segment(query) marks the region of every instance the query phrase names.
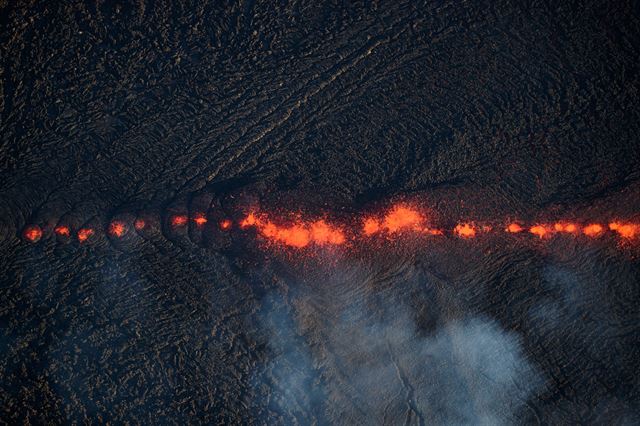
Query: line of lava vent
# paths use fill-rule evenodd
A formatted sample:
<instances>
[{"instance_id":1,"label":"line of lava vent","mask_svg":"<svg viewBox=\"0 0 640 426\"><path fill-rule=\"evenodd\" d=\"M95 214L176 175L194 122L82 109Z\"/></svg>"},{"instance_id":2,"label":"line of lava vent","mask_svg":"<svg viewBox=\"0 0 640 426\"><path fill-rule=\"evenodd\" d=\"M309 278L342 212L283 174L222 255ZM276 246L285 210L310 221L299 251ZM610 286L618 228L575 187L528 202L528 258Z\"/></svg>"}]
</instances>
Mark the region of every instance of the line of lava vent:
<instances>
[{"instance_id":1,"label":"line of lava vent","mask_svg":"<svg viewBox=\"0 0 640 426\"><path fill-rule=\"evenodd\" d=\"M146 241L159 245L165 245L167 240L185 247L195 246L223 251L229 250L245 237L231 224L238 223L249 214L249 210L257 210L257 198L242 192L233 192L221 197L210 191L202 191L187 197L178 198L162 208L154 209L121 209L105 221L100 221L94 216L87 220L72 214L64 214L57 218L53 212L63 210L57 206L38 213L28 225L22 230L21 235L26 242L35 243L45 239L54 238L60 245L75 242L81 244L97 244L105 239L118 248L126 251L134 249Z\"/></svg>"},{"instance_id":2,"label":"line of lava vent","mask_svg":"<svg viewBox=\"0 0 640 426\"><path fill-rule=\"evenodd\" d=\"M22 236L26 241L34 243L46 237L53 236L62 244L74 240L80 243L88 243L107 238L113 245L124 250L133 249L146 240L161 245L168 240L181 246L195 246L225 251L242 246L246 238L257 233L267 242L300 249L311 245L341 245L359 239L379 238L390 239L402 234L409 234L433 237L451 236L468 239L484 234L503 232L510 234L526 234L543 239L559 234L597 238L610 231L627 240L640 235L640 225L635 223L614 221L607 224L562 222L525 225L517 222L506 224L480 224L472 222L460 222L452 229L442 229L432 226L420 210L406 204L394 204L382 214L354 218L355 226L339 227L324 219L308 220L297 218L293 220L272 220L269 215L261 212L257 198L244 191L232 192L220 197L213 191L202 191L190 197L179 198L163 208L156 210L121 211L113 215L104 226L98 219L94 211L89 222L69 213L57 220L49 210L40 214L35 221L23 229Z\"/></svg>"}]
</instances>

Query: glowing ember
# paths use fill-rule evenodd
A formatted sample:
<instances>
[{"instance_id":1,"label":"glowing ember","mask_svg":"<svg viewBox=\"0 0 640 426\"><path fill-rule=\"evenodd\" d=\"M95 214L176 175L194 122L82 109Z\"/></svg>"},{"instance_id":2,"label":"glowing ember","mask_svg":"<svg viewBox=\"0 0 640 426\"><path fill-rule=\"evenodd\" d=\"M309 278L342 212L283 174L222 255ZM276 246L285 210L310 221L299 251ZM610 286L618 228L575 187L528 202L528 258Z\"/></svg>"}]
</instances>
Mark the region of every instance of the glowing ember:
<instances>
[{"instance_id":1,"label":"glowing ember","mask_svg":"<svg viewBox=\"0 0 640 426\"><path fill-rule=\"evenodd\" d=\"M175 215L171 217L171 221L170 222L173 227L184 227L187 223L188 219L186 215Z\"/></svg>"},{"instance_id":2,"label":"glowing ember","mask_svg":"<svg viewBox=\"0 0 640 426\"><path fill-rule=\"evenodd\" d=\"M108 231L112 236L120 238L121 237L126 233L126 225L122 222L118 221L114 221L110 223L110 225Z\"/></svg>"},{"instance_id":3,"label":"glowing ember","mask_svg":"<svg viewBox=\"0 0 640 426\"><path fill-rule=\"evenodd\" d=\"M594 237L598 236L602 233L603 233L604 229L601 225L597 224L589 224L591 225L587 225L583 230L583 233L586 235L590 237Z\"/></svg>"},{"instance_id":4,"label":"glowing ember","mask_svg":"<svg viewBox=\"0 0 640 426\"><path fill-rule=\"evenodd\" d=\"M42 236L42 232L41 228L37 225L28 225L30 226L26 227L23 233L24 238L28 241L32 243L39 241Z\"/></svg>"},{"instance_id":5,"label":"glowing ember","mask_svg":"<svg viewBox=\"0 0 640 426\"><path fill-rule=\"evenodd\" d=\"M549 233L549 231L545 226L541 225L535 225L530 228L529 232L542 238Z\"/></svg>"},{"instance_id":6,"label":"glowing ember","mask_svg":"<svg viewBox=\"0 0 640 426\"><path fill-rule=\"evenodd\" d=\"M220 222L220 227L222 230L226 230L230 229L232 225L232 221L228 219L225 219Z\"/></svg>"},{"instance_id":7,"label":"glowing ember","mask_svg":"<svg viewBox=\"0 0 640 426\"><path fill-rule=\"evenodd\" d=\"M368 218L364 221L363 230L364 234L368 236L372 235L376 233L380 230L380 225L378 221L372 218Z\"/></svg>"},{"instance_id":8,"label":"glowing ember","mask_svg":"<svg viewBox=\"0 0 640 426\"><path fill-rule=\"evenodd\" d=\"M134 221L134 226L136 230L141 230L145 228L146 224L144 220L142 219L138 219Z\"/></svg>"},{"instance_id":9,"label":"glowing ember","mask_svg":"<svg viewBox=\"0 0 640 426\"><path fill-rule=\"evenodd\" d=\"M202 226L208 222L208 221L203 213L197 213L194 219L193 219L197 226Z\"/></svg>"},{"instance_id":10,"label":"glowing ember","mask_svg":"<svg viewBox=\"0 0 640 426\"><path fill-rule=\"evenodd\" d=\"M70 235L70 229L68 226L60 225L62 226L57 226L54 230L54 231L57 235L65 237L69 237Z\"/></svg>"},{"instance_id":11,"label":"glowing ember","mask_svg":"<svg viewBox=\"0 0 640 426\"><path fill-rule=\"evenodd\" d=\"M517 223L512 223L507 226L506 231L510 233L518 233L523 231L524 230L522 226L521 226Z\"/></svg>"},{"instance_id":12,"label":"glowing ember","mask_svg":"<svg viewBox=\"0 0 640 426\"><path fill-rule=\"evenodd\" d=\"M77 235L78 239L81 243L86 241L88 238L94 234L94 230L90 228L83 228L78 231Z\"/></svg>"},{"instance_id":13,"label":"glowing ember","mask_svg":"<svg viewBox=\"0 0 640 426\"><path fill-rule=\"evenodd\" d=\"M625 238L631 238L635 237L637 233L640 233L640 226L635 224L627 223L622 223L614 222L609 224L609 229L616 232L621 236Z\"/></svg>"},{"instance_id":14,"label":"glowing ember","mask_svg":"<svg viewBox=\"0 0 640 426\"><path fill-rule=\"evenodd\" d=\"M475 236L476 234L476 230L474 226L468 223L464 223L462 224L458 224L454 229L454 233L455 233L461 237L466 238L471 238Z\"/></svg>"},{"instance_id":15,"label":"glowing ember","mask_svg":"<svg viewBox=\"0 0 640 426\"><path fill-rule=\"evenodd\" d=\"M424 220L421 214L416 210L403 206L397 205L384 217L383 225L388 232L393 233L409 229L418 230L422 228L422 224Z\"/></svg>"}]
</instances>

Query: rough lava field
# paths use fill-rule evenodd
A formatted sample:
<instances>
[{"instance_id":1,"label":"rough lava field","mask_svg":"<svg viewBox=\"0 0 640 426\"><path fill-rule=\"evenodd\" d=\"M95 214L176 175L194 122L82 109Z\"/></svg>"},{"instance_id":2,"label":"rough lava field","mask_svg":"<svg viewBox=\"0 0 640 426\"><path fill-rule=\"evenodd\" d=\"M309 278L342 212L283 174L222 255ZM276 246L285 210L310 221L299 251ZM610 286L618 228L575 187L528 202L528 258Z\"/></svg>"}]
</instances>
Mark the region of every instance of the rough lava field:
<instances>
[{"instance_id":1,"label":"rough lava field","mask_svg":"<svg viewBox=\"0 0 640 426\"><path fill-rule=\"evenodd\" d=\"M127 424L438 425L581 424L632 425L640 423L640 2L373 1L355 2L273 1L0 1L0 424Z\"/></svg>"}]
</instances>

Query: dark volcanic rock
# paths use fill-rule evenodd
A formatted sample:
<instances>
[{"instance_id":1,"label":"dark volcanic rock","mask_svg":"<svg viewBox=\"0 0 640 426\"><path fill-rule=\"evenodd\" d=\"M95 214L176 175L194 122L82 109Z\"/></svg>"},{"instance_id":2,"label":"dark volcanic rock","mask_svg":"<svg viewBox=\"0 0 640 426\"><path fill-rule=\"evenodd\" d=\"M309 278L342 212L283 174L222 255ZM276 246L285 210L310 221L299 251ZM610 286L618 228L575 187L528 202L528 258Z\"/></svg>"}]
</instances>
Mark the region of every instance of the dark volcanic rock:
<instances>
[{"instance_id":1,"label":"dark volcanic rock","mask_svg":"<svg viewBox=\"0 0 640 426\"><path fill-rule=\"evenodd\" d=\"M558 239L524 246L516 236L471 242L449 238L438 244L345 256L323 251L307 257L263 252L252 235L218 226L248 204L325 211L341 218L399 197L416 197L436 212L443 227L465 218L537 220L552 215L586 218L627 217L640 213L640 117L639 90L640 8L632 1L570 3L385 1L381 2L147 2L91 2L0 1L0 351L0 417L5 423L334 424L635 424L639 422L640 270L637 247L619 247L607 237L589 244ZM198 210L210 215L202 230L191 222L174 229L170 217ZM37 245L22 241L22 231L33 223L44 231ZM96 230L90 244L80 244L74 234L84 225ZM107 235L113 219L127 225L126 239ZM55 235L55 225L69 226L71 236Z\"/></svg>"}]
</instances>

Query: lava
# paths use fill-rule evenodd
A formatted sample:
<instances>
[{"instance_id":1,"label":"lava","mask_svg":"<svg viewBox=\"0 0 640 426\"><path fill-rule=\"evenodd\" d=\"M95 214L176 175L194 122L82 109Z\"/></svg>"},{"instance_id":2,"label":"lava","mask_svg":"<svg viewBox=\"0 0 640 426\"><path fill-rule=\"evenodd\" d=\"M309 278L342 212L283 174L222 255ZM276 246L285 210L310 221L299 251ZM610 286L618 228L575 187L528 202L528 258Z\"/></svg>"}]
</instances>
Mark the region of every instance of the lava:
<instances>
[{"instance_id":1,"label":"lava","mask_svg":"<svg viewBox=\"0 0 640 426\"><path fill-rule=\"evenodd\" d=\"M90 237L94 234L94 230L90 228L83 228L78 231L77 235L79 243L80 242L84 242Z\"/></svg>"},{"instance_id":2,"label":"lava","mask_svg":"<svg viewBox=\"0 0 640 426\"><path fill-rule=\"evenodd\" d=\"M256 227L262 236L271 241L281 243L288 246L300 248L306 247L310 244L323 245L338 245L343 244L346 240L344 232L338 228L328 224L323 220L319 220L311 222L305 221L297 221L288 226L280 226L270 220L263 215L259 216L253 213L249 213L246 218L241 221L241 227L246 228L251 226Z\"/></svg>"},{"instance_id":3,"label":"lava","mask_svg":"<svg viewBox=\"0 0 640 426\"><path fill-rule=\"evenodd\" d=\"M251 226L255 226L257 222L257 219L254 213L249 213L246 218L241 221L240 226L243 229Z\"/></svg>"},{"instance_id":4,"label":"lava","mask_svg":"<svg viewBox=\"0 0 640 426\"><path fill-rule=\"evenodd\" d=\"M565 223L559 222L554 224L554 230L557 232L575 233L576 232L578 228L576 224L570 223Z\"/></svg>"},{"instance_id":5,"label":"lava","mask_svg":"<svg viewBox=\"0 0 640 426\"><path fill-rule=\"evenodd\" d=\"M219 230L226 231L230 230L235 226L242 231L252 228L267 242L295 248L302 248L314 245L319 246L337 246L378 235L383 235L386 241L405 234L439 236L450 235L466 239L470 239L482 234L504 232L510 234L523 233L545 239L554 235L560 235L576 237L582 235L592 238L603 236L608 232L624 239L633 239L640 235L640 223L633 222L615 221L595 223L561 220L539 223L507 222L504 228L493 226L500 222L485 218L480 225L472 221L460 222L452 229L439 229L430 227L425 212L406 204L394 204L378 215L355 216L351 217L357 229L351 229L347 223L337 226L324 214L322 219L304 219L300 213L296 214L286 213L281 217L274 216L273 213L252 211L236 222L224 217L216 222ZM186 214L171 214L167 220L172 228L185 227L192 219L197 227L202 227L210 221L204 212L198 212L190 216ZM110 237L122 238L127 234L130 225L125 221L114 219L107 226L105 231ZM27 242L35 243L41 240L45 231L37 224L30 224L24 228L20 236ZM95 228L85 227L76 232L77 240L82 243L95 234ZM59 237L71 237L72 231L68 225L59 225L53 228L53 233ZM151 225L139 216L132 225L136 230L140 231ZM205 228L202 232L210 232L211 228Z\"/></svg>"},{"instance_id":6,"label":"lava","mask_svg":"<svg viewBox=\"0 0 640 426\"><path fill-rule=\"evenodd\" d=\"M319 244L335 244L339 245L345 242L345 237L343 233L339 230L333 228L322 220L320 220L311 224L310 231L312 240Z\"/></svg>"},{"instance_id":7,"label":"lava","mask_svg":"<svg viewBox=\"0 0 640 426\"><path fill-rule=\"evenodd\" d=\"M62 226L57 226L54 230L55 233L60 236L66 237L70 237L71 231L70 233L70 229L68 226L60 225Z\"/></svg>"},{"instance_id":8,"label":"lava","mask_svg":"<svg viewBox=\"0 0 640 426\"><path fill-rule=\"evenodd\" d=\"M110 235L120 238L126 233L127 228L125 224L123 222L119 221L114 221L110 223L108 231Z\"/></svg>"},{"instance_id":9,"label":"lava","mask_svg":"<svg viewBox=\"0 0 640 426\"><path fill-rule=\"evenodd\" d=\"M616 232L621 236L628 239L635 237L637 233L640 233L640 226L636 224L626 223L613 222L609 224L609 229Z\"/></svg>"},{"instance_id":10,"label":"lava","mask_svg":"<svg viewBox=\"0 0 640 426\"><path fill-rule=\"evenodd\" d=\"M205 213L197 213L194 218L193 221L200 227L206 224L208 221L204 214Z\"/></svg>"},{"instance_id":11,"label":"lava","mask_svg":"<svg viewBox=\"0 0 640 426\"><path fill-rule=\"evenodd\" d=\"M364 235L369 236L370 236L376 233L380 230L380 224L376 219L372 218L367 218L364 222L363 227L363 231Z\"/></svg>"},{"instance_id":12,"label":"lava","mask_svg":"<svg viewBox=\"0 0 640 426\"><path fill-rule=\"evenodd\" d=\"M604 229L602 225L598 224L590 224L585 227L584 226L583 233L587 236L592 237L596 237L600 235L604 232Z\"/></svg>"},{"instance_id":13,"label":"lava","mask_svg":"<svg viewBox=\"0 0 640 426\"><path fill-rule=\"evenodd\" d=\"M533 225L529 230L529 232L541 238L545 237L549 232L550 232L548 228L543 225Z\"/></svg>"},{"instance_id":14,"label":"lava","mask_svg":"<svg viewBox=\"0 0 640 426\"><path fill-rule=\"evenodd\" d=\"M393 233L408 230L421 230L424 220L423 216L417 211L411 208L402 205L398 205L393 207L391 211L384 217L382 224L388 233Z\"/></svg>"},{"instance_id":15,"label":"lava","mask_svg":"<svg viewBox=\"0 0 640 426\"><path fill-rule=\"evenodd\" d=\"M522 226L517 223L510 223L505 230L510 233L518 233L523 231L524 229Z\"/></svg>"},{"instance_id":16,"label":"lava","mask_svg":"<svg viewBox=\"0 0 640 426\"><path fill-rule=\"evenodd\" d=\"M173 217L172 215L170 222L173 227L184 227L187 223L188 219L186 215L174 215Z\"/></svg>"},{"instance_id":17,"label":"lava","mask_svg":"<svg viewBox=\"0 0 640 426\"><path fill-rule=\"evenodd\" d=\"M24 238L28 241L32 243L38 242L41 238L43 233L42 234L42 229L37 225L28 225L30 226L26 227L23 233Z\"/></svg>"},{"instance_id":18,"label":"lava","mask_svg":"<svg viewBox=\"0 0 640 426\"><path fill-rule=\"evenodd\" d=\"M434 229L425 226L425 218L418 210L401 204L394 205L380 220L374 217L366 217L362 223L362 234L365 236L371 236L377 233L384 232L388 234L393 234L405 232L414 232L423 233L431 235L443 235L442 230Z\"/></svg>"},{"instance_id":19,"label":"lava","mask_svg":"<svg viewBox=\"0 0 640 426\"><path fill-rule=\"evenodd\" d=\"M462 223L457 225L454 229L454 233L463 238L472 238L476 236L476 229L472 224L468 223Z\"/></svg>"}]
</instances>

